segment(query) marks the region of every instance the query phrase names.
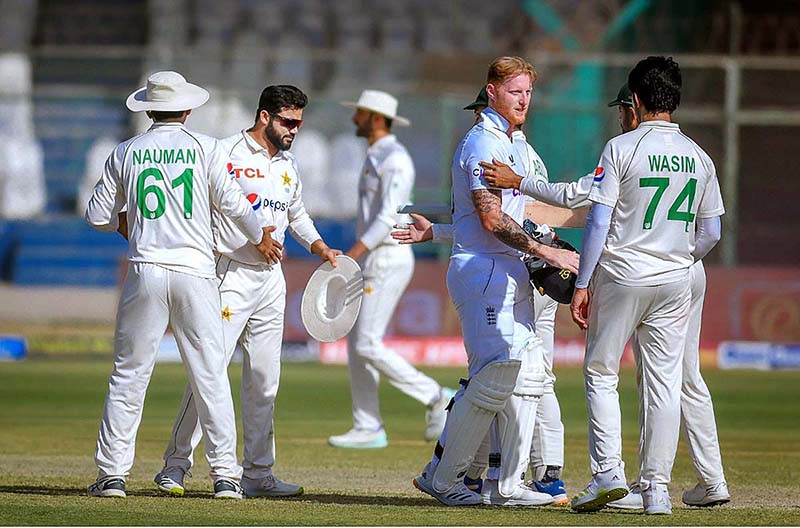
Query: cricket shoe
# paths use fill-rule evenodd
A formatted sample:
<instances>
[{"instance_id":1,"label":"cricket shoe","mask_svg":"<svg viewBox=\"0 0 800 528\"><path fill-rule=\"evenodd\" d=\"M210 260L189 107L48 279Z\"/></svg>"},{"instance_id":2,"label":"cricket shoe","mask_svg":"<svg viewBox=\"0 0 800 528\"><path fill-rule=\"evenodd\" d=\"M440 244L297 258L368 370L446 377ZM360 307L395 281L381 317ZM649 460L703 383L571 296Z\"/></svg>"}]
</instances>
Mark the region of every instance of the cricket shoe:
<instances>
[{"instance_id":1,"label":"cricket shoe","mask_svg":"<svg viewBox=\"0 0 800 528\"><path fill-rule=\"evenodd\" d=\"M413 483L414 487L423 492L433 497L446 506L471 506L478 505L482 503L481 495L467 488L461 480L444 492L438 492L433 487L433 470L430 462L425 468L420 476L414 478Z\"/></svg>"},{"instance_id":2,"label":"cricket shoe","mask_svg":"<svg viewBox=\"0 0 800 528\"><path fill-rule=\"evenodd\" d=\"M244 491L239 483L231 479L223 477L219 477L214 483L214 498L219 499L242 499L244 495Z\"/></svg>"},{"instance_id":3,"label":"cricket shoe","mask_svg":"<svg viewBox=\"0 0 800 528\"><path fill-rule=\"evenodd\" d=\"M629 491L620 467L615 469L596 474L590 481L586 488L573 497L570 505L572 509L578 512L592 512L601 510L610 502L624 498Z\"/></svg>"},{"instance_id":4,"label":"cricket shoe","mask_svg":"<svg viewBox=\"0 0 800 528\"><path fill-rule=\"evenodd\" d=\"M554 502L553 496L546 493L537 492L522 484L517 485L510 497L506 497L500 494L498 481L493 479L486 479L484 483L483 490L481 496L483 504L501 506L540 506L549 505Z\"/></svg>"},{"instance_id":5,"label":"cricket shoe","mask_svg":"<svg viewBox=\"0 0 800 528\"><path fill-rule=\"evenodd\" d=\"M174 496L182 496L185 494L184 481L185 472L181 469L176 467L164 467L154 478L154 482L159 490L167 494Z\"/></svg>"},{"instance_id":6,"label":"cricket shoe","mask_svg":"<svg viewBox=\"0 0 800 528\"><path fill-rule=\"evenodd\" d=\"M564 483L560 478L555 480L546 482L540 481L529 481L526 485L530 488L542 493L552 496L553 500L553 505L558 506L565 506L569 505L569 498L566 492Z\"/></svg>"},{"instance_id":7,"label":"cricket shoe","mask_svg":"<svg viewBox=\"0 0 800 528\"><path fill-rule=\"evenodd\" d=\"M375 431L354 428L349 431L341 435L331 436L327 439L330 446L341 448L358 449L376 449L388 447L388 440L384 428Z\"/></svg>"},{"instance_id":8,"label":"cricket shoe","mask_svg":"<svg viewBox=\"0 0 800 528\"><path fill-rule=\"evenodd\" d=\"M483 485L483 481L481 478L473 479L466 475L463 480L465 486L470 490L475 492L479 494L482 492Z\"/></svg>"},{"instance_id":9,"label":"cricket shoe","mask_svg":"<svg viewBox=\"0 0 800 528\"><path fill-rule=\"evenodd\" d=\"M643 504L643 500L641 492L636 484L631 484L629 487L629 493L621 499L610 502L606 505L608 508L624 510L640 510L644 508Z\"/></svg>"},{"instance_id":10,"label":"cricket shoe","mask_svg":"<svg viewBox=\"0 0 800 528\"><path fill-rule=\"evenodd\" d=\"M88 487L87 491L90 496L107 498L111 497L118 498L122 498L126 497L126 488L125 479L118 477L106 477L100 478Z\"/></svg>"},{"instance_id":11,"label":"cricket shoe","mask_svg":"<svg viewBox=\"0 0 800 528\"><path fill-rule=\"evenodd\" d=\"M690 506L705 507L720 505L730 502L731 499L726 482L724 481L713 485L698 484L693 488L688 490L683 493L682 498L683 503Z\"/></svg>"},{"instance_id":12,"label":"cricket shoe","mask_svg":"<svg viewBox=\"0 0 800 528\"><path fill-rule=\"evenodd\" d=\"M267 477L252 479L248 477L243 477L241 483L244 493L246 497L289 497L303 495L304 489L302 486L286 483L282 481L273 475L268 475Z\"/></svg>"},{"instance_id":13,"label":"cricket shoe","mask_svg":"<svg viewBox=\"0 0 800 528\"><path fill-rule=\"evenodd\" d=\"M426 413L426 428L424 434L424 440L429 441L437 440L440 437L444 427L447 415L446 409L456 392L453 388L441 387L438 400L431 404Z\"/></svg>"},{"instance_id":14,"label":"cricket shoe","mask_svg":"<svg viewBox=\"0 0 800 528\"><path fill-rule=\"evenodd\" d=\"M672 515L672 504L667 485L663 484L651 483L649 488L642 492L644 511L645 515Z\"/></svg>"}]
</instances>

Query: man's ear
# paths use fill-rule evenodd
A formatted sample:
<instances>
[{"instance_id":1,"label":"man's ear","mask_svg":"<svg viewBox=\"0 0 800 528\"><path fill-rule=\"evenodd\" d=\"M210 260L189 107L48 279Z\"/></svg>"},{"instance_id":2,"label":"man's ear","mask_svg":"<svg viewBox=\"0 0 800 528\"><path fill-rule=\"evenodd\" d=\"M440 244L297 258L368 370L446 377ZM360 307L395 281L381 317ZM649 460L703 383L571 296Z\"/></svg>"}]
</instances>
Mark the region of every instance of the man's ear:
<instances>
[{"instance_id":1,"label":"man's ear","mask_svg":"<svg viewBox=\"0 0 800 528\"><path fill-rule=\"evenodd\" d=\"M492 101L496 101L497 97L497 89L495 85L491 83L489 83L486 87L487 94L490 102Z\"/></svg>"}]
</instances>

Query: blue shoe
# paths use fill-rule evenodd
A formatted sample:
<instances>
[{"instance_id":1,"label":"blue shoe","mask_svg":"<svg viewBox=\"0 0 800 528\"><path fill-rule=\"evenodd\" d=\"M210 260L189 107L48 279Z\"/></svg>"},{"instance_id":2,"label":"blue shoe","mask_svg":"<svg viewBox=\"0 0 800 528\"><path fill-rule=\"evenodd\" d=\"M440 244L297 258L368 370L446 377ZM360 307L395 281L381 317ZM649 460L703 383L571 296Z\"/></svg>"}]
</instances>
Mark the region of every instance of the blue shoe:
<instances>
[{"instance_id":1,"label":"blue shoe","mask_svg":"<svg viewBox=\"0 0 800 528\"><path fill-rule=\"evenodd\" d=\"M373 449L386 448L388 445L388 440L384 429L382 428L377 431L373 431L355 428L343 434L329 437L328 442L332 447L355 449Z\"/></svg>"},{"instance_id":2,"label":"blue shoe","mask_svg":"<svg viewBox=\"0 0 800 528\"><path fill-rule=\"evenodd\" d=\"M463 480L464 484L466 488L476 493L481 494L483 487L483 480L480 478L476 479L472 479L467 476L465 476Z\"/></svg>"},{"instance_id":3,"label":"blue shoe","mask_svg":"<svg viewBox=\"0 0 800 528\"><path fill-rule=\"evenodd\" d=\"M554 500L553 504L557 506L565 506L569 504L569 499L565 489L565 485L563 481L559 479L547 482L535 481L533 483L537 492L548 494L552 496Z\"/></svg>"}]
</instances>

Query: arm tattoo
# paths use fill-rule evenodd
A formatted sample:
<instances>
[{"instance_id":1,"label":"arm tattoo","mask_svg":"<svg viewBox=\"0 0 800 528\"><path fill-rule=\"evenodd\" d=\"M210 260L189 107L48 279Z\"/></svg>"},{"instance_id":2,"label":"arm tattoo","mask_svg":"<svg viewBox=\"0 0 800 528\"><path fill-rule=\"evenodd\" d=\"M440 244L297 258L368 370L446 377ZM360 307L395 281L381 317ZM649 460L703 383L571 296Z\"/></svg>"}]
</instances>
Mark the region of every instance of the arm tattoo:
<instances>
[{"instance_id":1,"label":"arm tattoo","mask_svg":"<svg viewBox=\"0 0 800 528\"><path fill-rule=\"evenodd\" d=\"M473 202L480 216L486 215L499 216L499 220L492 231L495 237L507 245L524 253L528 253L537 254L541 244L532 239L523 229L520 225L505 213L501 209L502 202L499 191L481 190L473 191Z\"/></svg>"}]
</instances>

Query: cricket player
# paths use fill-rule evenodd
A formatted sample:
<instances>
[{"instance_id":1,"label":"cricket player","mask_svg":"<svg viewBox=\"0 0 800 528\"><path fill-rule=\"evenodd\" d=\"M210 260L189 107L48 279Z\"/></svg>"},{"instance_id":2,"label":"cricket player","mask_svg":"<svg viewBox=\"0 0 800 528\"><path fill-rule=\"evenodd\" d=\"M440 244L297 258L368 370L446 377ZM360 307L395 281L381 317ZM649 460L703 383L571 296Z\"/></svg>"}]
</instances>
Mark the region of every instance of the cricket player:
<instances>
[{"instance_id":1,"label":"cricket player","mask_svg":"<svg viewBox=\"0 0 800 528\"><path fill-rule=\"evenodd\" d=\"M532 254L562 268L576 269L578 254L542 245L530 238L519 224L524 214L524 198L517 193L492 189L485 183L479 161L499 158L513 166L518 164L510 137L516 126L523 123L527 114L535 73L531 65L519 57L500 57L491 63L487 77L488 108L481 113L482 121L469 130L456 151L453 162L454 244L447 277L448 289L460 318L468 359L469 379L458 391L432 459L413 483L416 487L447 505L469 505L483 503L501 505L540 505L553 503L552 497L526 488L523 480L528 461L537 405L545 384L543 346L533 331L533 310L527 269L520 258L522 253ZM492 460L481 496L465 487L462 479L492 423Z\"/></svg>"},{"instance_id":2,"label":"cricket player","mask_svg":"<svg viewBox=\"0 0 800 528\"><path fill-rule=\"evenodd\" d=\"M217 257L216 268L222 309L221 318L225 341L225 357L229 364L238 341L243 351L241 394L244 438L244 449L242 486L247 497L295 496L304 493L301 486L283 482L272 474L275 457L273 422L275 402L279 384L286 290L285 280L280 261L268 264L245 242L245 236L233 222L215 210L213 221ZM263 225L276 226L273 235L281 245L287 229L310 252L335 265L335 256L342 252L328 247L317 231L303 204L301 183L295 158L289 150L302 124L304 109L309 99L299 88L289 85L273 85L265 88L260 96L253 126L221 141L220 145L229 161L228 170L244 192ZM184 495L184 478L191 468L193 451L202 437L192 387L188 384L164 457L164 467L153 479L160 490L173 495Z\"/></svg>"},{"instance_id":3,"label":"cricket player","mask_svg":"<svg viewBox=\"0 0 800 528\"><path fill-rule=\"evenodd\" d=\"M558 302L532 288L532 301L534 305L534 323L536 335L541 339L545 349L545 370L547 378L544 393L539 402L531 447L530 463L533 479L528 485L540 492L552 495L555 505L567 505L569 501L561 475L564 462L564 433L559 404L554 391L553 354L555 318ZM399 230L392 232L393 237L405 244L434 240L438 242L453 243L452 224L431 224L423 216L413 214L414 223L394 226ZM547 180L546 167L538 154L527 141L520 127L512 132L512 143L523 172ZM487 466L489 445L486 438L463 480L468 488L477 491L482 490L482 476ZM475 125L481 120L481 112L489 105L485 86L478 94L475 100L463 109L473 111L476 116Z\"/></svg>"},{"instance_id":4,"label":"cricket player","mask_svg":"<svg viewBox=\"0 0 800 528\"><path fill-rule=\"evenodd\" d=\"M699 351L700 333L706 279L702 261L698 260L691 268L691 301L688 330L685 340L682 373L681 396L681 422L684 428L693 464L699 478L698 484L693 488L685 491L682 496L683 503L692 506L712 506L729 502L730 497L724 475L711 395L700 371ZM485 178L497 187L521 189L523 193L544 201L555 206L575 208L591 204L588 199L594 179L594 171L572 183L544 183L534 177L521 177L502 164L490 164L485 167ZM634 111L632 95L626 82L620 89L615 99L608 103L608 107L617 107L620 127L623 133L636 129L639 123ZM607 507L623 509L642 509L643 505L638 483L633 483L629 495L619 500L608 503ZM638 383L641 388L641 364L638 371ZM635 338L631 341L635 350L639 346ZM432 231L437 232L434 224Z\"/></svg>"},{"instance_id":5,"label":"cricket player","mask_svg":"<svg viewBox=\"0 0 800 528\"><path fill-rule=\"evenodd\" d=\"M720 217L725 212L714 167L708 155L670 120L680 102L681 72L672 58L648 57L637 64L627 78L640 124L635 131L618 136L606 143L589 195L592 206L587 220L580 269L571 309L576 324L588 330L584 372L589 412L589 450L593 477L588 486L571 501L576 511L594 511L628 494L621 456L620 414L617 389L619 363L626 342L635 334L638 345L636 352L641 371L640 408L642 413L639 482L646 514L672 514L668 486L679 435L683 349L689 321L691 266L713 247L720 238Z\"/></svg>"},{"instance_id":6,"label":"cricket player","mask_svg":"<svg viewBox=\"0 0 800 528\"><path fill-rule=\"evenodd\" d=\"M351 388L353 428L343 434L329 437L329 444L335 447L360 449L387 447L388 441L379 411L378 390L379 375L384 375L393 386L427 406L425 440L437 439L444 426L447 405L454 394L454 390L441 387L436 381L416 369L394 351L384 346L383 339L390 319L413 274L414 258L410 247L398 244L390 235L391 227L406 216L396 214L398 206L408 202L413 186L415 174L412 160L405 148L391 131L393 124L407 126L411 123L397 114L398 100L386 92L364 89L357 103L342 103L355 109L352 119L358 136L366 139L369 145L367 157L359 182L359 201L355 244L347 251L347 255L361 262L364 280L364 294L358 319L348 337L348 358Z\"/></svg>"},{"instance_id":7,"label":"cricket player","mask_svg":"<svg viewBox=\"0 0 800 528\"><path fill-rule=\"evenodd\" d=\"M165 71L150 75L145 86L129 96L126 104L131 111L146 111L154 124L144 133L118 145L106 161L105 169L88 203L86 219L95 229L110 231L119 229L129 240L128 269L117 312L114 363L98 437L95 460L100 471L97 481L88 488L89 495L101 497L125 497L125 480L133 464L136 434L141 418L144 399L161 340L168 326L174 333L195 397L194 404L206 441L206 451L216 498L242 498L239 481L243 470L236 462L236 428L224 354L220 307L212 252L211 205L236 224L243 234L242 243L259 259L275 259L276 242L268 235L274 228L265 228L226 169L226 157L216 140L190 131L183 125L189 113L209 100L208 91L189 83L177 72ZM122 225L117 214L127 206Z\"/></svg>"}]
</instances>

